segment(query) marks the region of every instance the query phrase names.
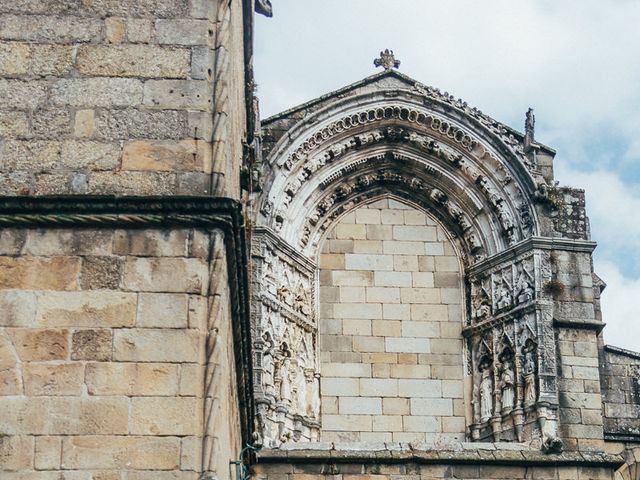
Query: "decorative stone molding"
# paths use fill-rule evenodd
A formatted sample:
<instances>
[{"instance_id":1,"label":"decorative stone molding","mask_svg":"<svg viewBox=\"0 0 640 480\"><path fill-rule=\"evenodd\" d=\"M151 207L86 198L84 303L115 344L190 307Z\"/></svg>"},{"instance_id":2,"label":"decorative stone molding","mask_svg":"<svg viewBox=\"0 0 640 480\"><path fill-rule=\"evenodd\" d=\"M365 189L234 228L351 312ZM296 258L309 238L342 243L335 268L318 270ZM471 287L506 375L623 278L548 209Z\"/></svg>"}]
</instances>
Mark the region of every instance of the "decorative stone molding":
<instances>
[{"instance_id":1,"label":"decorative stone molding","mask_svg":"<svg viewBox=\"0 0 640 480\"><path fill-rule=\"evenodd\" d=\"M572 466L603 468L615 470L623 466L625 462L622 456L604 453L592 453L570 452L549 455L530 450L525 444L519 448L501 448L501 444L484 442L480 444L474 443L465 443L448 446L391 443L383 444L353 445L337 444L309 444L302 448L289 449L285 448L272 450L263 449L257 453L258 463L267 464L271 463L304 464L372 464L371 459L375 459L375 465L386 464L404 464L409 463L424 464L516 466L536 467L551 466L567 467ZM325 472L331 472L328 467Z\"/></svg>"},{"instance_id":2,"label":"decorative stone molding","mask_svg":"<svg viewBox=\"0 0 640 480\"><path fill-rule=\"evenodd\" d=\"M380 58L376 58L373 62L374 66L378 67L382 66L386 70L393 68L399 68L401 62L395 59L394 55L392 50L386 49L380 52Z\"/></svg>"},{"instance_id":3,"label":"decorative stone molding","mask_svg":"<svg viewBox=\"0 0 640 480\"><path fill-rule=\"evenodd\" d=\"M330 226L342 215L361 203L385 195L397 196L432 213L457 234L457 242L465 254L463 259L468 265L481 260L488 249L482 242L483 237L477 225L472 222L467 214L440 189L431 187L428 182L394 167L391 163L366 173L354 169L341 181L335 181L323 191L316 207L304 223L299 245L303 248L309 247L316 252L322 238Z\"/></svg>"},{"instance_id":4,"label":"decorative stone molding","mask_svg":"<svg viewBox=\"0 0 640 480\"><path fill-rule=\"evenodd\" d=\"M525 153L523 143L515 137L514 132L510 130L504 125L485 114L475 107L471 107L464 101L451 95L447 92L443 92L439 89L416 82L414 88L418 92L422 95L431 100L448 105L475 119L497 137L522 164L533 174L538 174L537 170L537 166ZM529 117L527 117L527 123L529 126Z\"/></svg>"},{"instance_id":5,"label":"decorative stone molding","mask_svg":"<svg viewBox=\"0 0 640 480\"><path fill-rule=\"evenodd\" d=\"M469 243L473 244L492 237L497 226L503 239L491 239L497 244L489 248L485 245L486 255L492 255L539 231L536 220L536 212L526 193L535 183L532 178L510 167L486 141L467 132L458 120L452 120L415 102L415 96L393 101L387 100L363 107L364 100L356 102L357 108L350 111L345 105L332 115L339 118L304 129L308 119L292 129L299 137L286 136L271 153L265 165L263 194L259 200L259 210L264 222L293 245L302 244L307 255L312 259L314 248L308 248L312 226L300 224L303 213L312 209L310 202L316 202L315 192L346 183L357 169L361 175L374 163L384 163L419 179L444 192L454 205L456 196L465 196L469 199L459 207L469 220L484 223L482 234L469 237ZM369 176L369 184L391 180L378 175L375 179ZM360 182L356 185L365 190L368 184ZM319 210L324 207L317 201ZM419 197L425 192L416 192Z\"/></svg>"}]
</instances>

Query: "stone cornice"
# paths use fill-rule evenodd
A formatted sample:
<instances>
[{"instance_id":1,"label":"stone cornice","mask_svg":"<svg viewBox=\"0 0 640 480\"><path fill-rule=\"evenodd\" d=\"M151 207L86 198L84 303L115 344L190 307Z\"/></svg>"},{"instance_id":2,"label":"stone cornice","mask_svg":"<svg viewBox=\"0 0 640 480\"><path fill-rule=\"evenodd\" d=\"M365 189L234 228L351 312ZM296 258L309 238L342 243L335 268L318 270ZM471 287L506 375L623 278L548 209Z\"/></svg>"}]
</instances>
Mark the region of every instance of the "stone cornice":
<instances>
[{"instance_id":1,"label":"stone cornice","mask_svg":"<svg viewBox=\"0 0 640 480\"><path fill-rule=\"evenodd\" d=\"M554 319L554 326L561 328L575 329L580 330L591 330L599 333L603 330L606 325L605 323L597 321L586 321L578 320L574 321L570 320L562 320Z\"/></svg>"},{"instance_id":2,"label":"stone cornice","mask_svg":"<svg viewBox=\"0 0 640 480\"><path fill-rule=\"evenodd\" d=\"M605 345L603 349L607 352L629 357L635 359L640 360L640 352L637 352L610 345Z\"/></svg>"},{"instance_id":3,"label":"stone cornice","mask_svg":"<svg viewBox=\"0 0 640 480\"><path fill-rule=\"evenodd\" d=\"M533 236L523 240L515 245L497 254L485 259L469 268L469 273L474 274L490 269L512 260L521 255L536 249L539 250L554 250L587 253L591 254L595 249L597 245L595 241L579 240L562 238Z\"/></svg>"},{"instance_id":4,"label":"stone cornice","mask_svg":"<svg viewBox=\"0 0 640 480\"><path fill-rule=\"evenodd\" d=\"M409 463L443 465L484 465L507 466L572 466L593 467L617 469L625 463L621 456L603 453L575 452L566 452L559 454L546 454L538 450L510 448L503 448L498 444L471 444L461 449L447 448L427 449L417 449L405 447L394 448L387 445L359 449L355 447L340 448L337 444L321 444L325 448L314 448L311 443L307 448L260 450L257 454L257 463L317 464L322 463L368 463L372 462L386 464ZM303 447L298 443L296 447Z\"/></svg>"},{"instance_id":5,"label":"stone cornice","mask_svg":"<svg viewBox=\"0 0 640 480\"><path fill-rule=\"evenodd\" d=\"M224 234L232 312L234 344L239 398L242 405L240 411L244 443L249 442L253 431L253 404L252 367L250 347L250 328L246 238L242 205L234 199L217 197L124 197L102 196L43 196L39 197L0 197L0 228L177 228L181 227L223 230Z\"/></svg>"}]
</instances>

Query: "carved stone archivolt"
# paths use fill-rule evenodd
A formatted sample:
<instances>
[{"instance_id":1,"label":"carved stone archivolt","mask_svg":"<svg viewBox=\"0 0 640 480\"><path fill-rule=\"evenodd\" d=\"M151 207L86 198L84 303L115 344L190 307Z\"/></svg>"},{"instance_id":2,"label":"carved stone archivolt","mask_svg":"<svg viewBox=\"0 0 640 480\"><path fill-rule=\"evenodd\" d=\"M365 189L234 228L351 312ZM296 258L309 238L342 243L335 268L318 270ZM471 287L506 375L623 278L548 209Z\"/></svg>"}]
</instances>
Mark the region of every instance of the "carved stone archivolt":
<instances>
[{"instance_id":1,"label":"carved stone archivolt","mask_svg":"<svg viewBox=\"0 0 640 480\"><path fill-rule=\"evenodd\" d=\"M299 246L304 249L316 250L325 234L338 218L356 206L379 197L391 196L399 198L406 203L413 204L419 209L426 210L448 226L460 251L464 253L463 260L467 265L483 259L487 248L480 239L485 238L476 222L466 215L453 195L449 195L441 190L432 186L434 181L428 178L424 180L394 167L393 163L382 160L375 169L371 169L372 162L363 165L364 169L354 169L344 181L329 186L318 199L314 210L304 221Z\"/></svg>"},{"instance_id":2,"label":"carved stone archivolt","mask_svg":"<svg viewBox=\"0 0 640 480\"><path fill-rule=\"evenodd\" d=\"M558 410L552 300L542 287L552 277L548 251L531 246L541 231L535 201L544 181L518 139L502 125L446 93L415 83L411 88L389 90L372 88L355 95L336 96L313 107L305 106L273 130L280 129L260 168L261 191L253 197L256 227L252 242L254 383L257 409L257 436L263 445L276 447L288 441L317 441L321 429L317 332L317 259L322 242L330 228L344 215L361 205L379 198L396 198L434 216L449 234L463 262L467 284L467 312L462 316L468 390L465 394L469 440L537 441L547 450L558 450Z\"/></svg>"},{"instance_id":3,"label":"carved stone archivolt","mask_svg":"<svg viewBox=\"0 0 640 480\"><path fill-rule=\"evenodd\" d=\"M457 121L419 105L398 102L368 107L359 107L355 111L335 114L338 119L298 133L301 138L283 140L273 151L264 172L264 194L258 201L262 221L293 245L302 246L308 257L312 259L318 244L309 247L308 238L312 236L313 225L304 225L303 220L311 213L313 222L328 202L334 204L345 201L354 189L365 190L374 185L398 183L391 172L415 178L414 185L408 184L416 198L429 198L434 189L443 191L451 201L441 203L455 205L455 198L460 197L455 218L465 217L471 223L482 224L480 231L466 241L470 248L466 250L471 263L480 260L472 251L483 245L487 256L498 252L537 232L535 209L526 191L537 188L531 176L509 166L488 142L472 134ZM390 167L384 172L365 172L375 163L380 164L379 169ZM338 187L333 198L317 194ZM364 176L358 183L349 186L349 179ZM439 199L435 196L430 199L436 204ZM421 188L421 182L431 188Z\"/></svg>"}]
</instances>

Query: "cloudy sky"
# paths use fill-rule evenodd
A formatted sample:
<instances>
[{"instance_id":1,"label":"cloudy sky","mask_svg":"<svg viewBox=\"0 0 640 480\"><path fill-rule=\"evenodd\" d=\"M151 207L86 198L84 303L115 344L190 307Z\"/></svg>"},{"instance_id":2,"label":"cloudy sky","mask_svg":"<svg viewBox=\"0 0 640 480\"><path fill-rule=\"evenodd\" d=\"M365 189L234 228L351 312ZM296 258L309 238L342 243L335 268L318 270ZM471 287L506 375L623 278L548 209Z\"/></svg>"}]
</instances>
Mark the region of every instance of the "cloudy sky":
<instances>
[{"instance_id":1,"label":"cloudy sky","mask_svg":"<svg viewBox=\"0 0 640 480\"><path fill-rule=\"evenodd\" d=\"M443 89L522 132L525 112L529 106L535 108L537 140L556 148L556 178L564 185L585 188L593 238L600 243L595 255L595 269L608 285L603 298L606 343L640 351L640 135L640 1L634 0L482 0L274 0L274 18L256 17L255 68L263 118L376 73L372 61L383 48L391 48L402 62L400 70L418 81Z\"/></svg>"}]
</instances>

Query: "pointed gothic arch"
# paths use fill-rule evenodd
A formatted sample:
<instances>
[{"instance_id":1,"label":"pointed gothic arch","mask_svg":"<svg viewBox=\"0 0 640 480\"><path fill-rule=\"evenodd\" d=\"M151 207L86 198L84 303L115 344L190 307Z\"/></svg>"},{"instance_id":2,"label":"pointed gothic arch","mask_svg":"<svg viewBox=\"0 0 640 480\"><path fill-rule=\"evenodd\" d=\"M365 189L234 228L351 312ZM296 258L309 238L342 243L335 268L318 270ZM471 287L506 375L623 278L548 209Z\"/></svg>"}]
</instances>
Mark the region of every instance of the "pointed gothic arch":
<instances>
[{"instance_id":1,"label":"pointed gothic arch","mask_svg":"<svg viewBox=\"0 0 640 480\"><path fill-rule=\"evenodd\" d=\"M471 414L469 439L521 440L541 435L548 444L556 438L557 391L554 382L553 344L544 352L547 357L543 363L536 351L524 349L524 338L546 345L554 340L551 319L543 288L546 256L532 244L545 228L534 203L546 185L535 155L525 155L526 139L464 103L390 70L342 90L268 119L263 124L267 133L263 161L257 168L261 192L256 194L253 247L254 277L253 318L258 431L267 445L275 446L288 441L314 441L320 437L319 407L318 314L319 307L317 258L324 234L346 212L374 198L392 195L409 202L430 213L447 229L460 253L469 290L463 333L467 354L467 372L474 386L468 402L470 410L481 401L480 387L491 390L491 416ZM315 346L279 362L277 348L263 341L265 332L290 346L294 337ZM273 371L265 372L260 359L265 354L274 360ZM502 355L502 339L511 338L510 355ZM500 400L503 390L514 403L502 409ZM274 382L266 387L264 376ZM511 382L509 388L503 389L504 381Z\"/></svg>"}]
</instances>

